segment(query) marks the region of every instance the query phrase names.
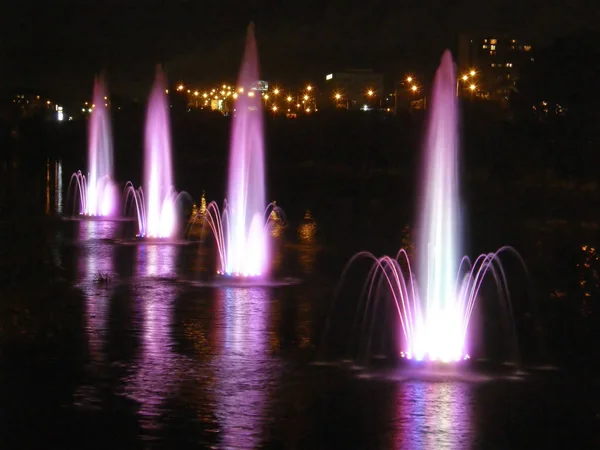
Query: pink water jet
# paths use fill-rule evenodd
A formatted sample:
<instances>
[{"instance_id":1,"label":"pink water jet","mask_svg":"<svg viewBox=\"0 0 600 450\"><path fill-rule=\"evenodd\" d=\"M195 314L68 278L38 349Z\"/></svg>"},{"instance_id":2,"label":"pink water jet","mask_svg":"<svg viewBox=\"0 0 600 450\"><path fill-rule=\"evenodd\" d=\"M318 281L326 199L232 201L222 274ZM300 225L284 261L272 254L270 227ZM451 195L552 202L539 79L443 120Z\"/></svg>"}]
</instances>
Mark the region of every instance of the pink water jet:
<instances>
[{"instance_id":1,"label":"pink water jet","mask_svg":"<svg viewBox=\"0 0 600 450\"><path fill-rule=\"evenodd\" d=\"M232 126L229 163L227 199L221 213L214 204L208 209L208 219L218 245L221 266L218 272L223 275L252 277L263 275L269 266L268 244L265 215L266 207L264 169L263 114L261 93L256 89L259 79L259 64L253 23L248 28L244 55L238 81L239 94L235 104Z\"/></svg>"},{"instance_id":2,"label":"pink water jet","mask_svg":"<svg viewBox=\"0 0 600 450\"><path fill-rule=\"evenodd\" d=\"M126 206L132 202L135 206L135 210L138 221L138 237L153 238L171 238L175 233L177 224L176 203L179 195L174 188L173 181L170 133L169 106L167 101L165 76L158 66L154 85L149 100L146 119L144 157L144 181L143 188L135 189L131 182L126 183Z\"/></svg>"},{"instance_id":3,"label":"pink water jet","mask_svg":"<svg viewBox=\"0 0 600 450\"><path fill-rule=\"evenodd\" d=\"M90 216L111 216L116 212L118 193L113 177L113 147L108 96L105 84L101 77L96 77L94 81L93 100L89 122L88 143L88 173L86 177L80 170L72 175L69 189L75 188L75 200L79 207L79 214Z\"/></svg>"},{"instance_id":4,"label":"pink water jet","mask_svg":"<svg viewBox=\"0 0 600 450\"><path fill-rule=\"evenodd\" d=\"M450 51L445 51L434 81L427 137L424 150L423 202L421 207L419 237L417 245L418 272L414 273L407 252L401 249L395 258L385 256L378 258L367 252L361 252L351 259L347 267L359 258L368 257L374 261L367 283L367 299L376 300L391 293L401 324L400 337L401 357L421 361L457 362L469 358L468 331L472 313L486 274L492 275L496 283L500 299L507 309L511 308L506 276L499 255L510 251L524 265L518 253L510 247L503 247L497 252L479 255L473 262L466 256L461 258L461 228L459 222L459 155L457 98L455 94L456 77L454 65Z\"/></svg>"}]
</instances>

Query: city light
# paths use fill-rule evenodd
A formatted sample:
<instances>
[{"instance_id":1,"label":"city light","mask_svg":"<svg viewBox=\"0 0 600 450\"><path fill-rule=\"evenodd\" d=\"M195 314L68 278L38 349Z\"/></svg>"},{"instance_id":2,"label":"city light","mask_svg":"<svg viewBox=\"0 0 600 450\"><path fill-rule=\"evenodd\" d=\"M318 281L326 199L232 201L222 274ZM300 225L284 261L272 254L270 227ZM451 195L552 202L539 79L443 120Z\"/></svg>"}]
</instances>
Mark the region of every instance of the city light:
<instances>
[{"instance_id":1,"label":"city light","mask_svg":"<svg viewBox=\"0 0 600 450\"><path fill-rule=\"evenodd\" d=\"M413 77L412 76L408 76L406 79L407 82L410 83L413 81Z\"/></svg>"},{"instance_id":2,"label":"city light","mask_svg":"<svg viewBox=\"0 0 600 450\"><path fill-rule=\"evenodd\" d=\"M470 75L463 75L462 79L463 81L467 81L469 76Z\"/></svg>"},{"instance_id":3,"label":"city light","mask_svg":"<svg viewBox=\"0 0 600 450\"><path fill-rule=\"evenodd\" d=\"M253 91L249 91L248 94L249 97L254 97L254 93Z\"/></svg>"},{"instance_id":4,"label":"city light","mask_svg":"<svg viewBox=\"0 0 600 450\"><path fill-rule=\"evenodd\" d=\"M272 108L272 109L274 112L278 110L276 109L278 109L276 105L275 104Z\"/></svg>"},{"instance_id":5,"label":"city light","mask_svg":"<svg viewBox=\"0 0 600 450\"><path fill-rule=\"evenodd\" d=\"M303 99L306 101L310 98L309 97L308 95L304 95Z\"/></svg>"},{"instance_id":6,"label":"city light","mask_svg":"<svg viewBox=\"0 0 600 450\"><path fill-rule=\"evenodd\" d=\"M336 100L340 100L341 98L342 97L340 93L335 93L334 97Z\"/></svg>"},{"instance_id":7,"label":"city light","mask_svg":"<svg viewBox=\"0 0 600 450\"><path fill-rule=\"evenodd\" d=\"M179 85L177 89L178 91L182 91L184 88L184 86L183 85Z\"/></svg>"},{"instance_id":8,"label":"city light","mask_svg":"<svg viewBox=\"0 0 600 450\"><path fill-rule=\"evenodd\" d=\"M237 93L233 93L233 98L236 99L238 98L238 94Z\"/></svg>"},{"instance_id":9,"label":"city light","mask_svg":"<svg viewBox=\"0 0 600 450\"><path fill-rule=\"evenodd\" d=\"M269 95L265 93L264 95L263 95L265 100L268 100L269 96Z\"/></svg>"},{"instance_id":10,"label":"city light","mask_svg":"<svg viewBox=\"0 0 600 450\"><path fill-rule=\"evenodd\" d=\"M469 76L474 76L476 75L476 71L473 69L471 69L469 73L471 75Z\"/></svg>"},{"instance_id":11,"label":"city light","mask_svg":"<svg viewBox=\"0 0 600 450\"><path fill-rule=\"evenodd\" d=\"M416 85L412 85L414 86L411 86L411 90L414 92L417 92L418 88Z\"/></svg>"},{"instance_id":12,"label":"city light","mask_svg":"<svg viewBox=\"0 0 600 450\"><path fill-rule=\"evenodd\" d=\"M370 89L367 91L367 95L371 97L372 96L374 95L374 91Z\"/></svg>"},{"instance_id":13,"label":"city light","mask_svg":"<svg viewBox=\"0 0 600 450\"><path fill-rule=\"evenodd\" d=\"M289 102L291 102L292 101L292 97L290 96L288 96L286 100Z\"/></svg>"},{"instance_id":14,"label":"city light","mask_svg":"<svg viewBox=\"0 0 600 450\"><path fill-rule=\"evenodd\" d=\"M194 93L194 96L198 96L199 94L198 90L197 92L196 90Z\"/></svg>"},{"instance_id":15,"label":"city light","mask_svg":"<svg viewBox=\"0 0 600 450\"><path fill-rule=\"evenodd\" d=\"M476 89L476 85L475 84L471 84L469 87L470 90L473 91Z\"/></svg>"},{"instance_id":16,"label":"city light","mask_svg":"<svg viewBox=\"0 0 600 450\"><path fill-rule=\"evenodd\" d=\"M279 90L278 88L275 88L273 92L275 94L273 95L278 95L280 91Z\"/></svg>"},{"instance_id":17,"label":"city light","mask_svg":"<svg viewBox=\"0 0 600 450\"><path fill-rule=\"evenodd\" d=\"M306 89L307 91L311 91L312 90L312 86L311 85L307 85Z\"/></svg>"}]
</instances>

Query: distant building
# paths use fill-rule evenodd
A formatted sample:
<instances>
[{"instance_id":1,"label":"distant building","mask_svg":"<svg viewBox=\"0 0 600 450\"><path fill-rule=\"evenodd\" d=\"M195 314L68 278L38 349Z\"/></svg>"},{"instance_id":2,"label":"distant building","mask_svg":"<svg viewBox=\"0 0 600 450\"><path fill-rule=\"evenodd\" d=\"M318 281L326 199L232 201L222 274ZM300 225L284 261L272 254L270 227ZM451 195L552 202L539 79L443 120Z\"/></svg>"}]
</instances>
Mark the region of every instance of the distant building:
<instances>
[{"instance_id":1,"label":"distant building","mask_svg":"<svg viewBox=\"0 0 600 450\"><path fill-rule=\"evenodd\" d=\"M477 86L477 94L492 99L504 99L513 88L521 70L525 65L533 63L532 45L513 36L488 34L468 34L464 33L459 36L458 59L459 95L469 92L468 88L472 84ZM476 75L471 78L469 71L475 69ZM467 76L467 80L461 80L461 76Z\"/></svg>"},{"instance_id":2,"label":"distant building","mask_svg":"<svg viewBox=\"0 0 600 450\"><path fill-rule=\"evenodd\" d=\"M350 109L366 109L382 107L382 99L385 94L383 75L369 70L349 70L342 72L333 72L325 76L325 91L322 93L331 97L334 106Z\"/></svg>"}]
</instances>

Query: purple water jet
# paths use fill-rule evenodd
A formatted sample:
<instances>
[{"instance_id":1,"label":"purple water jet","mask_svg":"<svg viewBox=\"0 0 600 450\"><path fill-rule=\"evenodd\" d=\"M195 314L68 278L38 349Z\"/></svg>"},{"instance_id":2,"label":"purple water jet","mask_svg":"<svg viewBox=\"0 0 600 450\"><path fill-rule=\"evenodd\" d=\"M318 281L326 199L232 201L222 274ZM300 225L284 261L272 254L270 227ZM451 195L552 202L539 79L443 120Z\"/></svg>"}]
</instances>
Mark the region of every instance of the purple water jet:
<instances>
[{"instance_id":1,"label":"purple water jet","mask_svg":"<svg viewBox=\"0 0 600 450\"><path fill-rule=\"evenodd\" d=\"M113 180L113 147L108 97L104 81L101 77L96 77L94 81L93 100L89 122L88 145L88 171L87 178L80 170L72 175L69 188L75 186L75 202L79 204L79 214L91 216L111 216L116 212L118 194L116 186Z\"/></svg>"},{"instance_id":2,"label":"purple water jet","mask_svg":"<svg viewBox=\"0 0 600 450\"><path fill-rule=\"evenodd\" d=\"M144 183L143 188L135 189L132 183L128 182L125 189L127 193L126 206L133 201L138 221L138 237L157 238L171 238L175 232L177 223L176 216L176 203L179 195L174 188L173 183L170 134L169 107L166 95L166 84L164 75L160 67L157 67L155 82L149 100L147 111L145 134L144 173Z\"/></svg>"},{"instance_id":3,"label":"purple water jet","mask_svg":"<svg viewBox=\"0 0 600 450\"><path fill-rule=\"evenodd\" d=\"M231 276L259 276L265 273L269 266L268 243L266 224L270 213L266 207L264 169L263 114L261 93L257 89L259 78L258 56L253 23L248 28L244 55L238 81L238 90L240 94L237 99L233 116L229 163L227 200L221 213L215 203L208 206L207 218L217 242L221 266L218 273Z\"/></svg>"},{"instance_id":4,"label":"purple water jet","mask_svg":"<svg viewBox=\"0 0 600 450\"><path fill-rule=\"evenodd\" d=\"M516 251L510 247L503 247L497 252L479 255L472 264L467 256L461 258L459 212L458 115L455 88L456 79L454 65L450 52L446 51L442 57L441 64L435 76L426 142L424 152L423 203L421 207L419 238L417 246L418 272L413 273L407 252L401 249L395 258L385 256L378 258L367 252L361 252L351 259L347 267L357 259L365 256L374 260L367 284L367 299L376 300L391 293L401 324L401 356L408 359L448 362L454 362L469 358L467 337L470 319L484 278L488 273L494 277L501 302L507 309L511 308L506 276L499 255L506 252L513 253L524 267L524 263ZM367 300L367 309L371 302Z\"/></svg>"}]
</instances>

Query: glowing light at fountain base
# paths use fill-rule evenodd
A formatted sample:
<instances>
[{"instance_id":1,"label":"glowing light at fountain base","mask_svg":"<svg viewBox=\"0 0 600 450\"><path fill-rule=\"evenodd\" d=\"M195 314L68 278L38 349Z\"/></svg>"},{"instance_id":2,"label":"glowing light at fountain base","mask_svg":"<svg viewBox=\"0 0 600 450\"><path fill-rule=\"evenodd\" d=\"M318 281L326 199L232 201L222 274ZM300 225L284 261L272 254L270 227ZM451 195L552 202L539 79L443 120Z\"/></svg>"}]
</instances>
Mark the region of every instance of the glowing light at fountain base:
<instances>
[{"instance_id":1,"label":"glowing light at fountain base","mask_svg":"<svg viewBox=\"0 0 600 450\"><path fill-rule=\"evenodd\" d=\"M260 273L237 273L225 272L217 271L217 275L230 278L259 278L263 275Z\"/></svg>"},{"instance_id":2,"label":"glowing light at fountain base","mask_svg":"<svg viewBox=\"0 0 600 450\"><path fill-rule=\"evenodd\" d=\"M464 354L457 357L451 358L446 358L438 359L437 357L428 355L415 355L401 351L400 356L401 358L409 361L421 363L421 362L425 362L440 363L445 364L458 363L464 361L470 360L470 354Z\"/></svg>"}]
</instances>

